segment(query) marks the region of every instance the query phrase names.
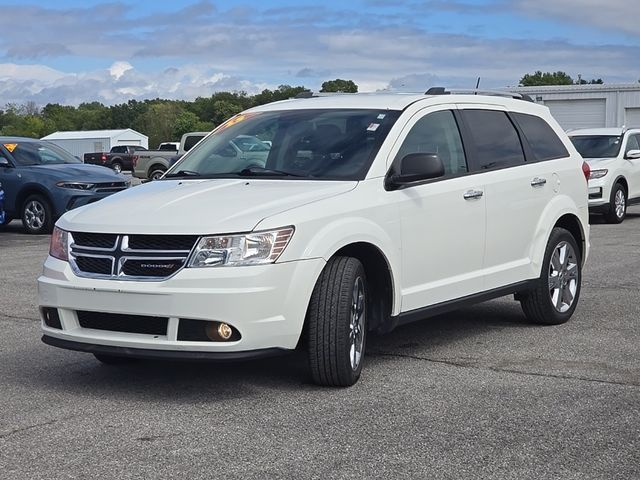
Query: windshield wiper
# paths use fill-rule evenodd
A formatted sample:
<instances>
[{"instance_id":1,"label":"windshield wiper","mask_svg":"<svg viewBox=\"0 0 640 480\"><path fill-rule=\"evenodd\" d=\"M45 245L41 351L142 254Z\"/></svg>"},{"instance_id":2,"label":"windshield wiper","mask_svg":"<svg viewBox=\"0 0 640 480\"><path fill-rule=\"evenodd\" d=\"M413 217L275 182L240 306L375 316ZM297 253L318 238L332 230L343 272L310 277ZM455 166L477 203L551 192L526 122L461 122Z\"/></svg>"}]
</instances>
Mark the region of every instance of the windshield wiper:
<instances>
[{"instance_id":1,"label":"windshield wiper","mask_svg":"<svg viewBox=\"0 0 640 480\"><path fill-rule=\"evenodd\" d=\"M179 170L179 171L165 175L165 178L184 177L202 176L199 172L188 170Z\"/></svg>"},{"instance_id":2,"label":"windshield wiper","mask_svg":"<svg viewBox=\"0 0 640 480\"><path fill-rule=\"evenodd\" d=\"M243 176L267 176L276 175L285 176L300 177L304 177L305 175L298 174L290 172L272 169L267 168L258 166L250 166L238 172L238 175Z\"/></svg>"}]
</instances>

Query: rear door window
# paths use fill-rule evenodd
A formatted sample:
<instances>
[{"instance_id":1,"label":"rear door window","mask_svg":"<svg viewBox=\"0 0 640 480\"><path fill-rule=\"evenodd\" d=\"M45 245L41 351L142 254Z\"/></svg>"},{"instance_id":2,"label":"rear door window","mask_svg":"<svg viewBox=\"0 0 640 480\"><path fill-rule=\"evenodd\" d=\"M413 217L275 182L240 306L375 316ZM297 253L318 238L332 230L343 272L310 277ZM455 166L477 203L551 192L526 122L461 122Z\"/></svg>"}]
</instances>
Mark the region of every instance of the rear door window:
<instances>
[{"instance_id":1,"label":"rear door window","mask_svg":"<svg viewBox=\"0 0 640 480\"><path fill-rule=\"evenodd\" d=\"M522 164L526 161L518 132L506 113L502 111L474 109L464 109L460 111L470 134L474 147L474 153L473 157L477 168L481 170L510 167Z\"/></svg>"},{"instance_id":2,"label":"rear door window","mask_svg":"<svg viewBox=\"0 0 640 480\"><path fill-rule=\"evenodd\" d=\"M537 116L520 113L511 113L520 127L533 153L536 160L541 161L567 157L569 155L564 145L553 130L546 121Z\"/></svg>"}]
</instances>

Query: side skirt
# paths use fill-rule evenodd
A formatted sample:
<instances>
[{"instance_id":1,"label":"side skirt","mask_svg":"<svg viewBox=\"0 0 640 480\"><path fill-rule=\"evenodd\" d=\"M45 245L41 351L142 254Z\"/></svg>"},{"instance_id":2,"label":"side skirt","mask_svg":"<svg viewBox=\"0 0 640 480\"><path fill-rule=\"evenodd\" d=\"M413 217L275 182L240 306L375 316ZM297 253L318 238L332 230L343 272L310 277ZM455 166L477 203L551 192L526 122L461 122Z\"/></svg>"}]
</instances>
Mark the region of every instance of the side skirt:
<instances>
[{"instance_id":1,"label":"side skirt","mask_svg":"<svg viewBox=\"0 0 640 480\"><path fill-rule=\"evenodd\" d=\"M401 313L397 316L392 316L390 320L391 327L388 331L392 330L396 327L435 316L452 311L468 306L523 291L529 290L533 288L537 279L532 279L502 287L460 298Z\"/></svg>"}]
</instances>

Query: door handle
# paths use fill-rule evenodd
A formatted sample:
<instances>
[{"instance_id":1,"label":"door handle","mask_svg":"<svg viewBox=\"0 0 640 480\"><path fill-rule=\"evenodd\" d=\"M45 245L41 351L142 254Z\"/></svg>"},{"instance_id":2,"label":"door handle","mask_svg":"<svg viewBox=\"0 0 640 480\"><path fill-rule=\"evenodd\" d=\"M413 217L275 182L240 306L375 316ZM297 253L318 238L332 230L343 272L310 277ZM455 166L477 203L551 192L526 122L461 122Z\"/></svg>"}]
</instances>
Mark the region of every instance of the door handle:
<instances>
[{"instance_id":1,"label":"door handle","mask_svg":"<svg viewBox=\"0 0 640 480\"><path fill-rule=\"evenodd\" d=\"M464 200L469 200L481 198L483 195L483 191L479 190L467 190L463 195Z\"/></svg>"},{"instance_id":2,"label":"door handle","mask_svg":"<svg viewBox=\"0 0 640 480\"><path fill-rule=\"evenodd\" d=\"M530 183L532 187L539 187L545 185L547 181L545 178L537 177L536 177L532 179L531 183Z\"/></svg>"}]
</instances>

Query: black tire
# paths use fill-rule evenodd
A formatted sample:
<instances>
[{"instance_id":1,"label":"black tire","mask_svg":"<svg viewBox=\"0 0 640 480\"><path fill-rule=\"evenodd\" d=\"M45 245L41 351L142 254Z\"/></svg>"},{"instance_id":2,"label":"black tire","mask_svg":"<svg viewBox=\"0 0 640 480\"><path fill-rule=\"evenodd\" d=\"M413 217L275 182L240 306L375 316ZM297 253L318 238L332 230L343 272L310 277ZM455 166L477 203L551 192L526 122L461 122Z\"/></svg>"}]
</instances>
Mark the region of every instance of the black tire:
<instances>
[{"instance_id":1,"label":"black tire","mask_svg":"<svg viewBox=\"0 0 640 480\"><path fill-rule=\"evenodd\" d=\"M359 260L351 257L334 257L328 262L318 280L313 291L307 314L307 351L311 375L314 382L322 386L345 387L356 383L361 374L366 345L368 293L364 268ZM359 322L351 322L353 312L359 312L358 316ZM359 356L352 353L357 350L357 346L361 347Z\"/></svg>"},{"instance_id":2,"label":"black tire","mask_svg":"<svg viewBox=\"0 0 640 480\"><path fill-rule=\"evenodd\" d=\"M572 315L578 303L581 288L582 270L581 256L577 241L570 232L562 228L553 228L545 252L540 278L536 280L536 286L531 290L524 292L520 292L519 296L522 308L527 319L534 323L546 325L557 325L567 322ZM557 249L561 249L565 245L572 249L565 250L566 266L558 269L557 264L561 257L554 258ZM568 304L562 300L568 299L569 294L572 298ZM571 291L571 286L575 284L575 290ZM554 278L554 285L551 284L551 278ZM558 288L551 289L556 284ZM563 295L566 290L567 296Z\"/></svg>"},{"instance_id":3,"label":"black tire","mask_svg":"<svg viewBox=\"0 0 640 480\"><path fill-rule=\"evenodd\" d=\"M138 358L111 355L94 353L94 357L102 363L108 365L125 365L138 362Z\"/></svg>"},{"instance_id":4,"label":"black tire","mask_svg":"<svg viewBox=\"0 0 640 480\"><path fill-rule=\"evenodd\" d=\"M28 196L23 204L21 212L21 217L24 229L30 234L43 234L51 232L54 224L53 211L50 202L42 195L37 194Z\"/></svg>"},{"instance_id":5,"label":"black tire","mask_svg":"<svg viewBox=\"0 0 640 480\"><path fill-rule=\"evenodd\" d=\"M612 189L610 198L609 211L605 214L605 218L608 223L615 224L621 223L626 218L627 204L627 191L621 183L616 183Z\"/></svg>"},{"instance_id":6,"label":"black tire","mask_svg":"<svg viewBox=\"0 0 640 480\"><path fill-rule=\"evenodd\" d=\"M157 180L165 173L166 169L164 167L156 166L155 166L150 169L148 177L149 177L149 180L153 180L151 181Z\"/></svg>"},{"instance_id":7,"label":"black tire","mask_svg":"<svg viewBox=\"0 0 640 480\"><path fill-rule=\"evenodd\" d=\"M123 166L121 162L117 161L116 161L112 163L111 167L114 171L116 173L120 174L122 171Z\"/></svg>"}]
</instances>

